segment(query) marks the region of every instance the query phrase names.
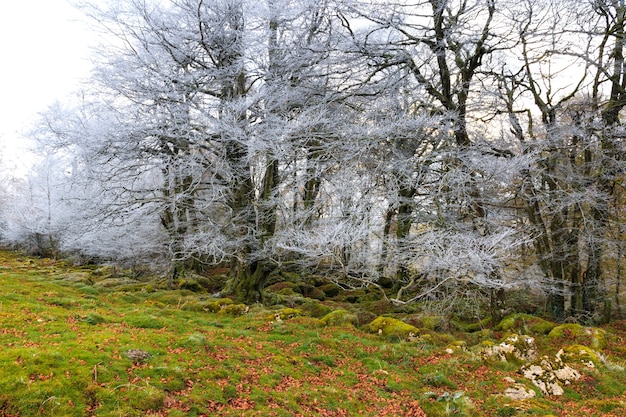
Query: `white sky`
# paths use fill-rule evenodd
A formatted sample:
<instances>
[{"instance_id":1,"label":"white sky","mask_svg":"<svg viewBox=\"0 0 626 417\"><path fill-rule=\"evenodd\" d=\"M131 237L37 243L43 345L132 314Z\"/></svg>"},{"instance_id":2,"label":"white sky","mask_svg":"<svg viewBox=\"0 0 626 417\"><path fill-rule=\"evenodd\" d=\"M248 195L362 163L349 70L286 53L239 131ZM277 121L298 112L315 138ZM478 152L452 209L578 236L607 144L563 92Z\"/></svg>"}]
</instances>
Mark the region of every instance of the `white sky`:
<instances>
[{"instance_id":1,"label":"white sky","mask_svg":"<svg viewBox=\"0 0 626 417\"><path fill-rule=\"evenodd\" d=\"M44 110L56 100L60 100L79 87L79 78L87 76L90 68L88 57L91 36L87 24L80 21L82 15L69 4L67 0L4 0L0 6L0 147L4 168L20 170L20 165L28 163L24 158L26 143L20 132L25 132L36 119L38 113Z\"/></svg>"}]
</instances>

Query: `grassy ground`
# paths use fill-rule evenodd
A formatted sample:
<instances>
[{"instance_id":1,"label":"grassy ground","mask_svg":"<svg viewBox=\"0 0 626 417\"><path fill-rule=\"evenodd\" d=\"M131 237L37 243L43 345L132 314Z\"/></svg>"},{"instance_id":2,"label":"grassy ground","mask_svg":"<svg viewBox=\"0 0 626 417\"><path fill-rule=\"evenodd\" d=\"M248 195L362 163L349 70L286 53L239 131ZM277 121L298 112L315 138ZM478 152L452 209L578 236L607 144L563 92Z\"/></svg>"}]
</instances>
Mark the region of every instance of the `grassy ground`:
<instances>
[{"instance_id":1,"label":"grassy ground","mask_svg":"<svg viewBox=\"0 0 626 417\"><path fill-rule=\"evenodd\" d=\"M519 366L507 363L486 363L471 349L448 353L445 348L452 340L463 339L470 345L481 343L481 337L497 339L498 334L469 335L432 333L410 340L390 340L347 324L323 327L317 319L305 316L275 320L276 311L253 305L246 314L237 316L198 308L212 302L208 295L182 291L166 291L138 285L112 286L110 280L101 280L89 269L76 269L46 260L34 260L3 251L0 255L0 416L407 416L626 416L626 376L621 365L625 364L626 350L621 344L626 336L626 322L617 322L608 327L610 344L605 353L611 365L604 370L585 370L583 379L566 388L563 397L542 397L516 402L499 396L509 384L505 376L531 387L517 372ZM558 350L558 341L540 341L542 354ZM149 358L128 358L133 349L148 353Z\"/></svg>"}]
</instances>

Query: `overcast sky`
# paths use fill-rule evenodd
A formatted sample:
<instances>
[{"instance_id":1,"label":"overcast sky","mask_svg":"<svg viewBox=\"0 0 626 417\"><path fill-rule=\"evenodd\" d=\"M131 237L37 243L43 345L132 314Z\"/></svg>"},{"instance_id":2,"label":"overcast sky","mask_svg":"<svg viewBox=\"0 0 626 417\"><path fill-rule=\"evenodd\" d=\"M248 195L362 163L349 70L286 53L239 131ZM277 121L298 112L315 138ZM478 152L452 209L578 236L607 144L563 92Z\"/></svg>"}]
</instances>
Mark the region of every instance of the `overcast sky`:
<instances>
[{"instance_id":1,"label":"overcast sky","mask_svg":"<svg viewBox=\"0 0 626 417\"><path fill-rule=\"evenodd\" d=\"M69 4L67 0L38 0L12 1L4 0L0 6L0 48L2 55L0 62L1 91L0 98L0 136L3 158L13 161L21 152L24 142L19 133L25 130L47 106L56 100L60 100L79 87L79 79L89 73L89 62L88 57L90 38L89 28L85 22L80 22L81 14Z\"/></svg>"}]
</instances>

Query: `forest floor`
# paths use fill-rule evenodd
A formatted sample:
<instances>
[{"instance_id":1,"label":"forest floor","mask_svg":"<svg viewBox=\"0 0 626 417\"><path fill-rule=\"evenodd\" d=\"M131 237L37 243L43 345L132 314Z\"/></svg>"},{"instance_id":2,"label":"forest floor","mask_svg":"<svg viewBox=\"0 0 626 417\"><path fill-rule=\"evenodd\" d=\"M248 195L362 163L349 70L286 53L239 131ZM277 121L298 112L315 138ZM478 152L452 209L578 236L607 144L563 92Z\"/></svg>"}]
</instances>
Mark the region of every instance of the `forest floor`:
<instances>
[{"instance_id":1,"label":"forest floor","mask_svg":"<svg viewBox=\"0 0 626 417\"><path fill-rule=\"evenodd\" d=\"M602 351L603 364L594 368L577 367L583 377L564 387L563 396L545 396L519 373L520 364L485 359L477 347L497 342L505 333L491 330L474 333L421 331L417 337L391 338L346 322L328 323L294 309L267 308L260 305L244 308L212 308L220 304L208 294L182 290L166 291L147 284L131 285L123 278L103 278L102 272L88 267L77 268L51 260L30 258L0 251L0 416L521 416L626 416L626 320L605 326L608 344ZM536 336L539 354L554 355L568 340ZM515 401L502 394L512 384L522 384L537 394L532 398ZM111 284L116 279L125 286Z\"/></svg>"}]
</instances>

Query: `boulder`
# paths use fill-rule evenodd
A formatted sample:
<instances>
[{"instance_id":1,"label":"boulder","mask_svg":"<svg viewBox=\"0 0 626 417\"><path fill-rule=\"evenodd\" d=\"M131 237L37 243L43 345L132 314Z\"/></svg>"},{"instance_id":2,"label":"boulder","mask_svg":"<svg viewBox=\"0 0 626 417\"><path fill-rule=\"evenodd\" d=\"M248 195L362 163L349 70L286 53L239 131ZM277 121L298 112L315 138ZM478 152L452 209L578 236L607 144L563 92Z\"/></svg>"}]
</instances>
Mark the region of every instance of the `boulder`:
<instances>
[{"instance_id":1,"label":"boulder","mask_svg":"<svg viewBox=\"0 0 626 417\"><path fill-rule=\"evenodd\" d=\"M604 360L600 354L600 353L586 346L577 344L562 348L556 355L566 363L572 363L581 364L591 369L604 365Z\"/></svg>"},{"instance_id":2,"label":"boulder","mask_svg":"<svg viewBox=\"0 0 626 417\"><path fill-rule=\"evenodd\" d=\"M357 323L357 316L344 309L340 309L330 312L320 319L321 324L325 326L333 326L340 325L348 323L354 325Z\"/></svg>"},{"instance_id":3,"label":"boulder","mask_svg":"<svg viewBox=\"0 0 626 417\"><path fill-rule=\"evenodd\" d=\"M303 316L302 310L294 308L285 308L278 310L267 316L267 320L279 322L293 318Z\"/></svg>"},{"instance_id":4,"label":"boulder","mask_svg":"<svg viewBox=\"0 0 626 417\"><path fill-rule=\"evenodd\" d=\"M527 389L523 384L519 383L515 383L510 387L506 388L503 395L513 400L519 401L534 398L537 394L531 389Z\"/></svg>"},{"instance_id":5,"label":"boulder","mask_svg":"<svg viewBox=\"0 0 626 417\"><path fill-rule=\"evenodd\" d=\"M404 338L414 338L419 334L420 330L417 328L398 319L384 316L379 316L367 325L368 330L374 333L377 333L386 336Z\"/></svg>"},{"instance_id":6,"label":"boulder","mask_svg":"<svg viewBox=\"0 0 626 417\"><path fill-rule=\"evenodd\" d=\"M514 331L523 333L542 334L547 334L557 325L554 323L532 315L523 313L516 313L508 315L504 318L495 326L495 330L502 331Z\"/></svg>"},{"instance_id":7,"label":"boulder","mask_svg":"<svg viewBox=\"0 0 626 417\"><path fill-rule=\"evenodd\" d=\"M445 349L446 353L451 354L455 352L456 351L466 351L467 349L467 344L466 342L461 340L457 340L448 344Z\"/></svg>"},{"instance_id":8,"label":"boulder","mask_svg":"<svg viewBox=\"0 0 626 417\"><path fill-rule=\"evenodd\" d=\"M520 370L521 374L528 379L539 388L543 395L552 396L558 396L563 395L564 391L562 385L566 385L581 378L581 374L579 372L565 364L558 355L552 359L547 356L542 357L536 361L523 366Z\"/></svg>"},{"instance_id":9,"label":"boulder","mask_svg":"<svg viewBox=\"0 0 626 417\"><path fill-rule=\"evenodd\" d=\"M526 335L511 334L507 336L497 345L487 345L483 351L483 357L487 358L495 358L504 362L511 362L524 363L534 361L537 357L537 348L533 337Z\"/></svg>"},{"instance_id":10,"label":"boulder","mask_svg":"<svg viewBox=\"0 0 626 417\"><path fill-rule=\"evenodd\" d=\"M552 329L548 335L551 338L561 338L572 341L576 341L580 344L584 345L596 350L601 350L607 347L607 342L606 331L599 328L587 327L577 324L563 324Z\"/></svg>"}]
</instances>

